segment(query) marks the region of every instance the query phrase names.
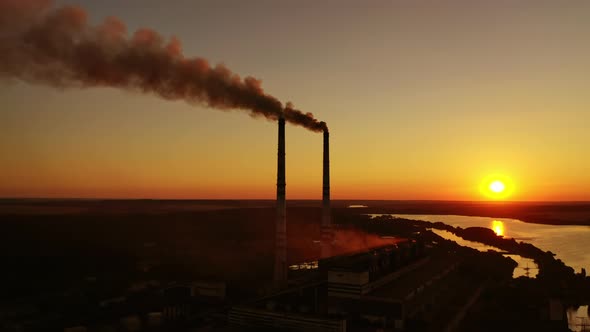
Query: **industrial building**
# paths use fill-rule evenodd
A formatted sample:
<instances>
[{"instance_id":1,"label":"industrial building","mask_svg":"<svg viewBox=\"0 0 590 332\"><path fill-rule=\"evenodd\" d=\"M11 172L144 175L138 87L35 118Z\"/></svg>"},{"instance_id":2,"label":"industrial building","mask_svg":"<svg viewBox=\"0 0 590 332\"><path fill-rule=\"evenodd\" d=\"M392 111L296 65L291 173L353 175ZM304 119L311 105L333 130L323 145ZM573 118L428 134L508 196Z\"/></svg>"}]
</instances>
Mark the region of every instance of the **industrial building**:
<instances>
[{"instance_id":1,"label":"industrial building","mask_svg":"<svg viewBox=\"0 0 590 332\"><path fill-rule=\"evenodd\" d=\"M376 248L363 252L326 258L319 261L317 271L310 271L312 278L305 283L288 288L245 305L233 306L228 315L229 324L244 327L282 328L292 330L339 331L372 330L383 329L393 331L403 329L407 318L417 314L427 306L432 297L420 295L426 292L428 287L444 277L458 265L449 254L444 258L432 252L420 241L407 240L397 244Z\"/></svg>"}]
</instances>

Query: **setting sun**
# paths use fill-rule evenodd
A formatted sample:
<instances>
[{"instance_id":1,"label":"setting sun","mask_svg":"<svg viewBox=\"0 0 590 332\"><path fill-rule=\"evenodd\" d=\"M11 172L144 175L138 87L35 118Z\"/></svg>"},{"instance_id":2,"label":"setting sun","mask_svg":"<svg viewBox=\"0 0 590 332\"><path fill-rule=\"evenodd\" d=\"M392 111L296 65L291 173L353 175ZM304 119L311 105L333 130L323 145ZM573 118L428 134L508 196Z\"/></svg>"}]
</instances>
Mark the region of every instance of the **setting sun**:
<instances>
[{"instance_id":1,"label":"setting sun","mask_svg":"<svg viewBox=\"0 0 590 332\"><path fill-rule=\"evenodd\" d=\"M504 183L498 180L495 181L494 181L489 185L489 189L494 192L496 193L500 193L504 191L505 190L505 186Z\"/></svg>"},{"instance_id":2,"label":"setting sun","mask_svg":"<svg viewBox=\"0 0 590 332\"><path fill-rule=\"evenodd\" d=\"M504 175L494 174L486 177L480 184L480 190L481 194L492 200L502 200L508 198L513 192L515 187L511 179Z\"/></svg>"}]
</instances>

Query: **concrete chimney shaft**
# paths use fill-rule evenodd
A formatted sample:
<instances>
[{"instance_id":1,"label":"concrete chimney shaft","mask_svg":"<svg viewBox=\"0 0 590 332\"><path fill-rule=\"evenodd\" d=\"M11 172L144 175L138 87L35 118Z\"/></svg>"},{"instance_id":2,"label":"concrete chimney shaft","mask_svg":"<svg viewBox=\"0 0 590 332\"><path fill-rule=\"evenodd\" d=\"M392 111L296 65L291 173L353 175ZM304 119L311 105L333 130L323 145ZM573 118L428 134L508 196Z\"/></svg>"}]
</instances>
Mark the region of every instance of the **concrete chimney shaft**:
<instances>
[{"instance_id":1,"label":"concrete chimney shaft","mask_svg":"<svg viewBox=\"0 0 590 332\"><path fill-rule=\"evenodd\" d=\"M285 285L287 278L287 250L286 227L286 191L285 158L285 119L281 117L278 122L278 151L277 174L276 228L276 241L275 256L274 279L278 286Z\"/></svg>"},{"instance_id":2,"label":"concrete chimney shaft","mask_svg":"<svg viewBox=\"0 0 590 332\"><path fill-rule=\"evenodd\" d=\"M323 174L322 209L321 236L321 255L323 258L331 256L332 230L330 199L330 172L329 149L329 133L326 129L323 134Z\"/></svg>"}]
</instances>

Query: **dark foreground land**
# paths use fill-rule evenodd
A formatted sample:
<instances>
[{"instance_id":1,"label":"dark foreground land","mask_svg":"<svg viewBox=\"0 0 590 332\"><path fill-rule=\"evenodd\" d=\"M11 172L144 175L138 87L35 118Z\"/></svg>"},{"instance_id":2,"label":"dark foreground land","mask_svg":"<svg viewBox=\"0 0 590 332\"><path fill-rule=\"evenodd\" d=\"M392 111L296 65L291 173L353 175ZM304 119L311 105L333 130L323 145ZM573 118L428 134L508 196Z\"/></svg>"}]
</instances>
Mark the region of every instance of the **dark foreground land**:
<instances>
[{"instance_id":1,"label":"dark foreground land","mask_svg":"<svg viewBox=\"0 0 590 332\"><path fill-rule=\"evenodd\" d=\"M274 201L168 201L146 200L12 200L0 200L0 258L3 264L0 279L0 331L63 331L67 327L114 321L121 325L125 317L142 317L151 312L161 312L171 299L163 295L172 286L196 281L221 282L226 288L223 296L192 305L198 308L189 325L204 324L198 314L214 308L223 308L263 295L272 279L274 240ZM510 271L504 271L508 259L490 257L498 262L498 272L491 266L488 274L498 276L486 289L458 330L472 331L521 330L527 326L549 326L538 317L547 317L547 303L554 300L563 303L584 303L588 279L532 246L498 238L484 231L452 229L445 226L411 221L404 223L386 217L378 222L367 220L366 213L433 214L451 214L517 218L525 221L559 224L590 224L590 203L478 203L454 202L333 201L333 218L337 228L337 253L352 252L392 242L381 236L414 237L436 243L447 242L426 229L438 227L452 231L458 235L534 259L544 268L537 279L510 279ZM320 220L321 213L319 201L288 201L288 259L290 264L314 261L319 257ZM486 282L478 272L465 277L474 285ZM186 330L183 324L156 331ZM448 284L465 286L459 276ZM425 326L417 324L414 331L427 330ZM354 203L368 208L347 208ZM120 332L134 330L128 327L119 327ZM465 256L482 255L470 250ZM442 316L442 312L431 312L433 317Z\"/></svg>"},{"instance_id":2,"label":"dark foreground land","mask_svg":"<svg viewBox=\"0 0 590 332\"><path fill-rule=\"evenodd\" d=\"M344 209L350 206L363 206L362 213L433 214L476 216L519 219L525 222L533 223L559 225L590 225L590 201L562 202L513 202L491 201L406 201L384 200L332 200L332 209ZM0 215L44 215L94 213L120 214L149 213L153 214L206 211L245 208L273 208L275 200L89 200L81 199L77 200L59 199L0 199ZM316 208L320 206L320 202L315 200L289 200L287 206L302 208L307 207Z\"/></svg>"}]
</instances>

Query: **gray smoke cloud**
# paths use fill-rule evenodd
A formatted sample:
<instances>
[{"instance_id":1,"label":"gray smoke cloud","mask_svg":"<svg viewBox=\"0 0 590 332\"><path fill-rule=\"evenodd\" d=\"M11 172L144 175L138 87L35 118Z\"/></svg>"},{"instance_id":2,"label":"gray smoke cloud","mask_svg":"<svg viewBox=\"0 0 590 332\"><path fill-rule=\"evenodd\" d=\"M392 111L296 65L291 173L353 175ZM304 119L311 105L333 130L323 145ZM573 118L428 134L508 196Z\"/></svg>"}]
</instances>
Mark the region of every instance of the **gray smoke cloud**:
<instances>
[{"instance_id":1,"label":"gray smoke cloud","mask_svg":"<svg viewBox=\"0 0 590 332\"><path fill-rule=\"evenodd\" d=\"M93 26L88 23L88 15L82 8L74 6L55 7L51 0L0 0L0 77L17 79L34 84L43 84L63 88L112 87L154 94L168 100L181 100L222 110L239 109L247 112L252 116L275 120L282 116L289 122L316 132L327 131L326 123L317 120L312 113L301 112L288 103L284 106L278 99L264 92L260 80L249 76L242 78L221 64L212 66L206 59L195 57L191 58L184 55L180 41L174 37L166 39L151 29L142 28L128 36L125 24L115 17L109 17L101 24Z\"/></svg>"}]
</instances>

